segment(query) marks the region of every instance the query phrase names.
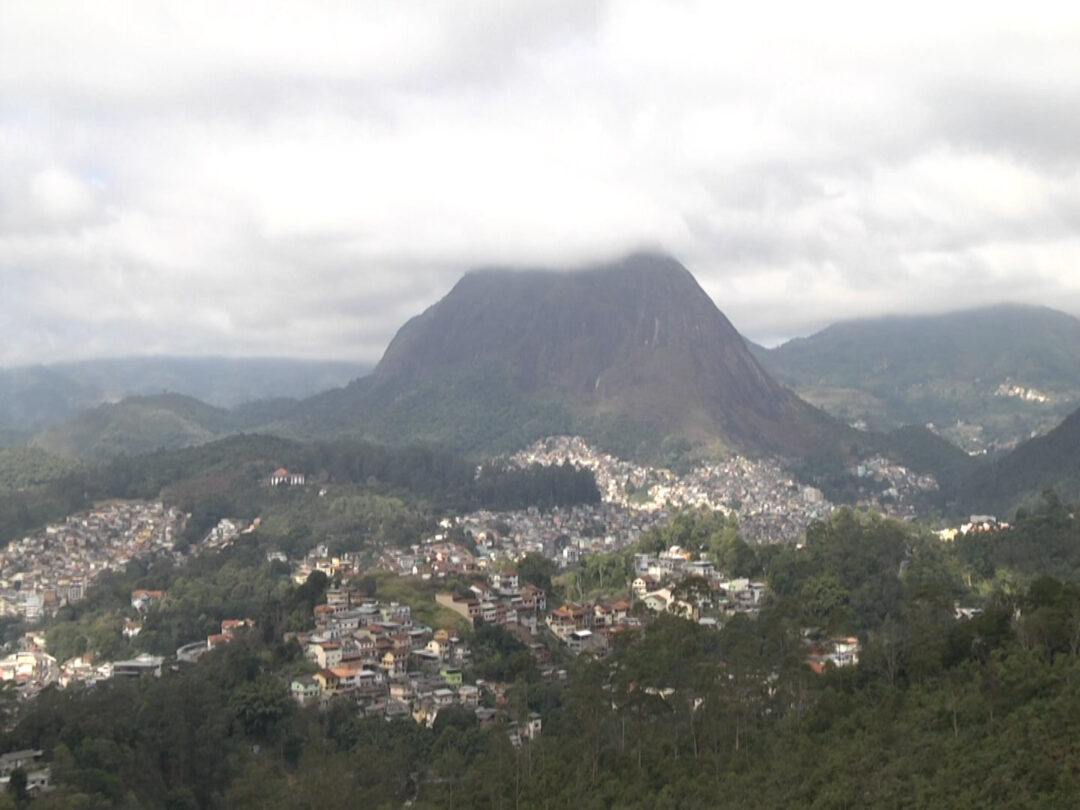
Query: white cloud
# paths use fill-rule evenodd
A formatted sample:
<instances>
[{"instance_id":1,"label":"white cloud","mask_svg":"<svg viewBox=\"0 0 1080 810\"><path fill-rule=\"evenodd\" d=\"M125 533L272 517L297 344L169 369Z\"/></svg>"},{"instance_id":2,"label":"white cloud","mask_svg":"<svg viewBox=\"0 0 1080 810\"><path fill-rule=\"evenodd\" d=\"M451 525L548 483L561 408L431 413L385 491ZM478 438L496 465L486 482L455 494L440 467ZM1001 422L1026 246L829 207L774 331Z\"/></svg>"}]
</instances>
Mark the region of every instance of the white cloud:
<instances>
[{"instance_id":1,"label":"white cloud","mask_svg":"<svg viewBox=\"0 0 1080 810\"><path fill-rule=\"evenodd\" d=\"M1080 15L1038 5L943 4L870 9L864 4L757 4L734 8L708 2L491 2L131 4L102 1L85 7L46 2L3 4L0 17L0 364L153 350L377 358L398 325L445 293L463 270L478 264L566 264L601 258L641 244L660 245L684 260L738 326L752 337L783 338L852 315L945 309L1009 299L1041 302L1080 314L1077 265L1080 212Z\"/></svg>"},{"instance_id":2,"label":"white cloud","mask_svg":"<svg viewBox=\"0 0 1080 810\"><path fill-rule=\"evenodd\" d=\"M35 174L29 181L29 190L30 198L35 208L45 219L56 222L68 222L86 216L94 209L94 196L88 185L69 172L57 167L50 167Z\"/></svg>"}]
</instances>

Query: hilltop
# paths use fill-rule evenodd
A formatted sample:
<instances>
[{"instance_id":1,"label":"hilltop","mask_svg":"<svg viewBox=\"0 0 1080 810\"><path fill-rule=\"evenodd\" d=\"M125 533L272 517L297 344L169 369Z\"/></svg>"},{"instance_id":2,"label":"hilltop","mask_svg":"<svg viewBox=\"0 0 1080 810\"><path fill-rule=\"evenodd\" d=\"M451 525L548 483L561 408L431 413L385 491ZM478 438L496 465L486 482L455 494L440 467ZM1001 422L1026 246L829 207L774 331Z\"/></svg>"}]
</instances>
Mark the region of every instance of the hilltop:
<instances>
[{"instance_id":1,"label":"hilltop","mask_svg":"<svg viewBox=\"0 0 1080 810\"><path fill-rule=\"evenodd\" d=\"M50 427L35 437L34 445L56 455L101 460L118 455L137 455L163 448L170 449L205 443L219 436L236 431L238 427L236 420L230 412L179 394L167 394L155 396L127 398L116 404L106 404L85 412L70 420Z\"/></svg>"}]
</instances>

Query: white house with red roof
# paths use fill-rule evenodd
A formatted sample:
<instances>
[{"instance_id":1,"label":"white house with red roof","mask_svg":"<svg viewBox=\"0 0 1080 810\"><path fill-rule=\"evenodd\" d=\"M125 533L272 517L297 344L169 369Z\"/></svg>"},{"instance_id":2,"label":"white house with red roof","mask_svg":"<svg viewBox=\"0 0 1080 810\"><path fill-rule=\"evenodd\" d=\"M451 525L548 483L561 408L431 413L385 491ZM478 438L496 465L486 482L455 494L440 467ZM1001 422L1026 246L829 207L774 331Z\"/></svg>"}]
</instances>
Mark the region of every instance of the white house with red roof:
<instances>
[{"instance_id":1,"label":"white house with red roof","mask_svg":"<svg viewBox=\"0 0 1080 810\"><path fill-rule=\"evenodd\" d=\"M301 473L290 472L286 467L278 467L269 477L269 484L272 486L303 486L305 483L305 475Z\"/></svg>"}]
</instances>

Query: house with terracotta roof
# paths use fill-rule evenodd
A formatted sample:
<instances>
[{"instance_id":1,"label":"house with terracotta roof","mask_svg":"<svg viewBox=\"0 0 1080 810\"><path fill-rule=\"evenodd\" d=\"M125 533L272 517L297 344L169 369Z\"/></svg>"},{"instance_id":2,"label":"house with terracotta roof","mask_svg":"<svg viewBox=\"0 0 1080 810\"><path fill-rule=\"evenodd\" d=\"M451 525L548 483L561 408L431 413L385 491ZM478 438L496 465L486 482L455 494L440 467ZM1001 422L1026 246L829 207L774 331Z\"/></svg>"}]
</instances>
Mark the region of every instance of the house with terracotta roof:
<instances>
[{"instance_id":1,"label":"house with terracotta roof","mask_svg":"<svg viewBox=\"0 0 1080 810\"><path fill-rule=\"evenodd\" d=\"M161 590L135 589L131 593L131 601L132 607L142 612L148 610L151 605L164 599L166 592Z\"/></svg>"},{"instance_id":2,"label":"house with terracotta roof","mask_svg":"<svg viewBox=\"0 0 1080 810\"><path fill-rule=\"evenodd\" d=\"M611 604L612 615L615 623L620 623L626 620L629 614L631 607L630 603L624 599L619 599Z\"/></svg>"},{"instance_id":3,"label":"house with terracotta roof","mask_svg":"<svg viewBox=\"0 0 1080 810\"><path fill-rule=\"evenodd\" d=\"M280 467L270 474L268 481L270 486L303 486L305 483L305 475L302 473L296 473L290 472L286 467Z\"/></svg>"},{"instance_id":4,"label":"house with terracotta roof","mask_svg":"<svg viewBox=\"0 0 1080 810\"><path fill-rule=\"evenodd\" d=\"M243 619L223 619L221 623L221 633L232 639L238 630L246 628L253 628L255 624L255 620L248 618Z\"/></svg>"},{"instance_id":5,"label":"house with terracotta roof","mask_svg":"<svg viewBox=\"0 0 1080 810\"><path fill-rule=\"evenodd\" d=\"M545 619L550 630L561 639L565 639L573 631L579 629L585 629L592 626L594 616L593 607L571 603L565 603L551 612Z\"/></svg>"}]
</instances>

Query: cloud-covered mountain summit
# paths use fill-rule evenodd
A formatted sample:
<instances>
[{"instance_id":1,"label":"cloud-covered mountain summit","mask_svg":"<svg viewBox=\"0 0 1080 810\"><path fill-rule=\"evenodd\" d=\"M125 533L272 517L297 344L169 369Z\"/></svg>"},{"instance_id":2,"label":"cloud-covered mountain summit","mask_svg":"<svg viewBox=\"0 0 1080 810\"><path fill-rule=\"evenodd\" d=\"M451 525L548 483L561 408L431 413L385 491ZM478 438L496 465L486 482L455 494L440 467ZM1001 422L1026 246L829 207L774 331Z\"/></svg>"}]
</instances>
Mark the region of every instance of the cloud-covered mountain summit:
<instances>
[{"instance_id":1,"label":"cloud-covered mountain summit","mask_svg":"<svg viewBox=\"0 0 1080 810\"><path fill-rule=\"evenodd\" d=\"M323 398L324 414L341 425L352 419L375 435L434 439L470 448L492 449L558 430L610 433L615 424L649 442L672 437L750 452L799 453L834 426L776 382L757 364L739 333L681 264L662 254L637 253L617 261L566 272L535 270L483 270L466 274L443 299L401 327L370 379Z\"/></svg>"}]
</instances>

